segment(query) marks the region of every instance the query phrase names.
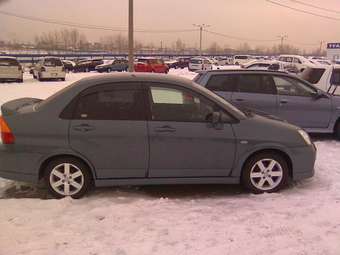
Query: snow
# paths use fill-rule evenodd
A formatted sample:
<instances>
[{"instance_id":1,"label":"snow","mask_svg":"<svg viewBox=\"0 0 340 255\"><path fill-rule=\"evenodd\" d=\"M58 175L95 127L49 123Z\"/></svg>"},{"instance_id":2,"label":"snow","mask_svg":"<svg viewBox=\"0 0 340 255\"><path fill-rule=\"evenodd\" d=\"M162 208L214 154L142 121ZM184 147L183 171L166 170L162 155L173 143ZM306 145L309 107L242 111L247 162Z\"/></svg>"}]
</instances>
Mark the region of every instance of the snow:
<instances>
[{"instance_id":1,"label":"snow","mask_svg":"<svg viewBox=\"0 0 340 255\"><path fill-rule=\"evenodd\" d=\"M60 200L51 199L43 186L34 186L0 179L0 254L13 255L21 254L30 255L52 255L56 254L73 255L108 255L153 254L164 255L207 254L211 255L234 254L311 255L309 254L340 255L340 159L339 155L340 143L327 137L314 137L318 151L315 176L311 179L294 183L280 193L274 194L253 195L244 192L239 185L196 185L107 188L96 189L83 199L75 200L68 198ZM12 99L26 96L44 98L74 81L95 73L79 74L68 74L66 82L38 82L25 75L25 82L21 84L0 84L0 104ZM191 78L196 75L185 70L171 70L172 74Z\"/></svg>"}]
</instances>

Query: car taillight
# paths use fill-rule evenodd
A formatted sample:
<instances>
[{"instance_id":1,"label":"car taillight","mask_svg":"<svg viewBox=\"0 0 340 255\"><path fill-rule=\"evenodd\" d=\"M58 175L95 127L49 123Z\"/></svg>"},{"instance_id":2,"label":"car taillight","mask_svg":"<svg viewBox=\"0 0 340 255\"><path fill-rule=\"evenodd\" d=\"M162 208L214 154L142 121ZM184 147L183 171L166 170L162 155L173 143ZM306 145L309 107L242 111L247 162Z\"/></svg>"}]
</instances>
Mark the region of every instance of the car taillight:
<instances>
[{"instance_id":1,"label":"car taillight","mask_svg":"<svg viewBox=\"0 0 340 255\"><path fill-rule=\"evenodd\" d=\"M4 144L14 144L15 140L15 138L7 123L6 122L3 117L0 116L0 131L3 145Z\"/></svg>"},{"instance_id":2,"label":"car taillight","mask_svg":"<svg viewBox=\"0 0 340 255\"><path fill-rule=\"evenodd\" d=\"M62 70L62 72L65 72L65 67L63 65Z\"/></svg>"},{"instance_id":3,"label":"car taillight","mask_svg":"<svg viewBox=\"0 0 340 255\"><path fill-rule=\"evenodd\" d=\"M41 67L41 71L43 72L47 70L46 69L45 67Z\"/></svg>"}]
</instances>

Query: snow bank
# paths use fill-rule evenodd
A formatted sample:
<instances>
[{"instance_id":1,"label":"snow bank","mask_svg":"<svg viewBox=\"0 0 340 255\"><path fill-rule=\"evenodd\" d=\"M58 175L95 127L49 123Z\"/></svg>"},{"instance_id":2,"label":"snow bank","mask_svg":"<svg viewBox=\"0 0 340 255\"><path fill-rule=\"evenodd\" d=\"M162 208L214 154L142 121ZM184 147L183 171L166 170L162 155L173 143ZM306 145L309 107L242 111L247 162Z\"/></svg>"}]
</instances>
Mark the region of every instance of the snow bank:
<instances>
[{"instance_id":1,"label":"snow bank","mask_svg":"<svg viewBox=\"0 0 340 255\"><path fill-rule=\"evenodd\" d=\"M60 200L50 199L45 189L23 185L10 181L0 180L0 254L9 255L23 254L28 255L51 255L56 254L71 255L88 254L107 255L154 254L161 255L186 254L201 255L243 254L300 255L305 254L340 255L340 160L339 155L340 143L326 138L318 138L316 145L318 149L315 178L297 183L278 194L253 195L243 192L239 185L196 185L110 188L98 189L82 200L64 199ZM65 82L48 82L40 83L25 76L25 83L0 85L0 104L11 99L24 96L30 96L44 98L73 81L92 74L70 74ZM171 73L191 78L196 74L184 70L171 70Z\"/></svg>"}]
</instances>

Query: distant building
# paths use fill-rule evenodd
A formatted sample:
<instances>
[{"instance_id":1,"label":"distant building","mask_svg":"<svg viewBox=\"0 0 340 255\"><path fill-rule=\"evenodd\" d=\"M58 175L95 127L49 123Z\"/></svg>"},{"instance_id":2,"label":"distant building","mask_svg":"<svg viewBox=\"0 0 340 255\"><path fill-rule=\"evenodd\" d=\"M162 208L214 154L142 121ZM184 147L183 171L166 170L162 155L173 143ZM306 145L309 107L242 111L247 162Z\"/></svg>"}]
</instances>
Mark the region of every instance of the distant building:
<instances>
[{"instance_id":1,"label":"distant building","mask_svg":"<svg viewBox=\"0 0 340 255\"><path fill-rule=\"evenodd\" d=\"M340 60L340 43L327 43L327 58L330 60L335 61Z\"/></svg>"}]
</instances>

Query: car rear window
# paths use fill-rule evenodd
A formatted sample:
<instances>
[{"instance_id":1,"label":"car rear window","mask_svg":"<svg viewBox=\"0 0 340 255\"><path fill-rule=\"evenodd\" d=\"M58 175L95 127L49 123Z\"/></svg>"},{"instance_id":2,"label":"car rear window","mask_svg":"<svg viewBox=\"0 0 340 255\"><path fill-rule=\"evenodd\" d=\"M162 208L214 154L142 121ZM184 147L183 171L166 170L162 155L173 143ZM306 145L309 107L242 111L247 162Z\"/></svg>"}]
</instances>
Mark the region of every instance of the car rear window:
<instances>
[{"instance_id":1,"label":"car rear window","mask_svg":"<svg viewBox=\"0 0 340 255\"><path fill-rule=\"evenodd\" d=\"M0 59L0 66L18 66L19 64L17 60L15 59Z\"/></svg>"},{"instance_id":2,"label":"car rear window","mask_svg":"<svg viewBox=\"0 0 340 255\"><path fill-rule=\"evenodd\" d=\"M321 78L325 71L325 69L323 68L306 68L301 74L301 78L313 84L315 84L319 82Z\"/></svg>"},{"instance_id":3,"label":"car rear window","mask_svg":"<svg viewBox=\"0 0 340 255\"><path fill-rule=\"evenodd\" d=\"M192 59L191 58L190 63L195 64L202 64L202 60L196 59Z\"/></svg>"},{"instance_id":4,"label":"car rear window","mask_svg":"<svg viewBox=\"0 0 340 255\"><path fill-rule=\"evenodd\" d=\"M248 56L236 56L233 58L238 59L248 59Z\"/></svg>"},{"instance_id":5,"label":"car rear window","mask_svg":"<svg viewBox=\"0 0 340 255\"><path fill-rule=\"evenodd\" d=\"M45 59L44 64L44 66L61 66L63 65L60 59L50 58L52 59Z\"/></svg>"}]
</instances>

